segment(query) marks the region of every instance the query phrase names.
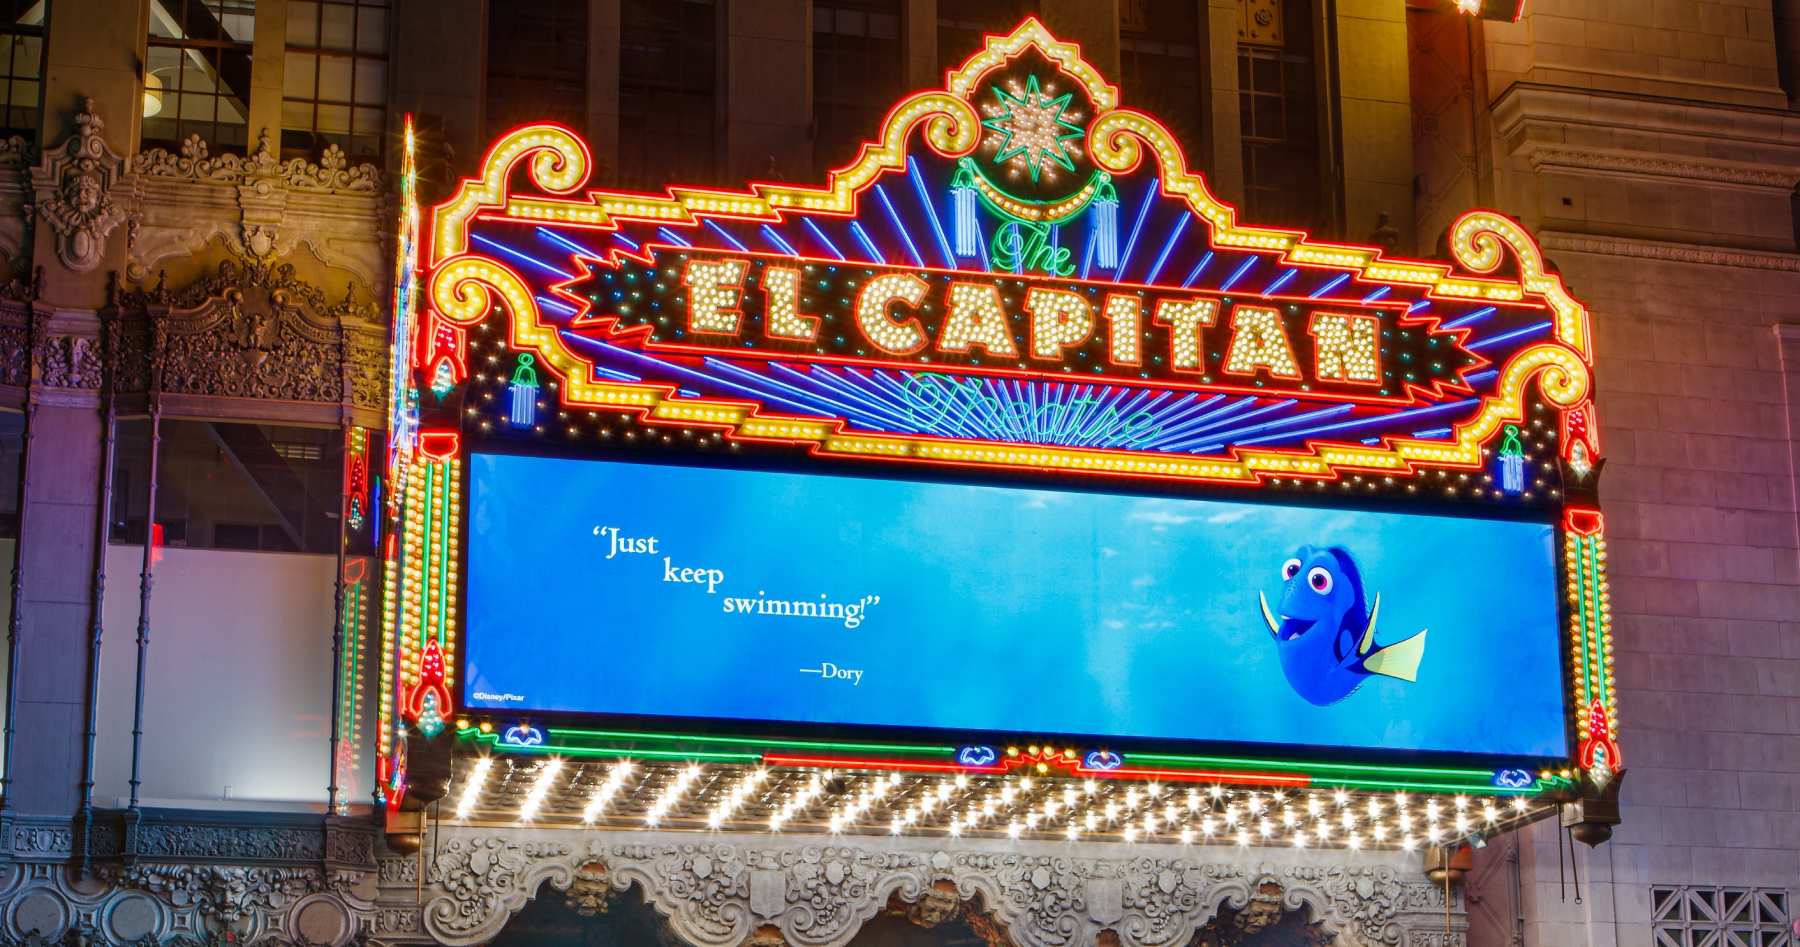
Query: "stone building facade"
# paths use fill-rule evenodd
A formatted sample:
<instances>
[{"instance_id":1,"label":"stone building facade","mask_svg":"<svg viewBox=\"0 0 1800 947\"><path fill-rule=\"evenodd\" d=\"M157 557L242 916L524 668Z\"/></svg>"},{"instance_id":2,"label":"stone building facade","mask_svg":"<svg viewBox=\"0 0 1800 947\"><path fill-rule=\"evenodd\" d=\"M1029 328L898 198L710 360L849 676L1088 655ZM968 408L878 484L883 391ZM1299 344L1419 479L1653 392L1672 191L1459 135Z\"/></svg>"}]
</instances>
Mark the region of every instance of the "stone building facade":
<instances>
[{"instance_id":1,"label":"stone building facade","mask_svg":"<svg viewBox=\"0 0 1800 947\"><path fill-rule=\"evenodd\" d=\"M0 170L0 376L13 552L0 839L0 943L505 943L514 914L555 898L577 918L637 910L658 939L705 944L907 943L953 926L986 943L1496 945L1699 944L1715 930L1761 945L1791 944L1800 871L1800 279L1795 190L1800 178L1800 10L1787 0L1533 0L1520 15L1467 16L1436 0L1194 0L561 2L51 0L8 7L13 53ZM438 823L419 854L389 850L370 817L366 722L339 719L333 696L362 679L343 673L344 571L308 532L340 499L260 526L277 536L224 541L223 519L153 551L142 460L157 462L149 434L219 438L199 454L251 464L231 425L256 426L284 458L312 448L265 434L283 426L337 432L383 424L399 116L418 117L422 191L440 197L509 123L543 114L581 127L610 183L678 166L699 184L813 177L879 102L938 80L947 64L1030 12L1171 119L1220 198L1327 235L1431 256L1460 210L1489 206L1520 219L1594 315L1620 686L1627 724L1624 823L1603 847L1575 846L1551 823L1493 840L1448 894L1414 853L1362 857L1197 847L1169 856L1118 846L998 848L659 833L539 832ZM1276 21L1293 42L1250 36ZM191 481L194 507L215 488Z\"/></svg>"}]
</instances>

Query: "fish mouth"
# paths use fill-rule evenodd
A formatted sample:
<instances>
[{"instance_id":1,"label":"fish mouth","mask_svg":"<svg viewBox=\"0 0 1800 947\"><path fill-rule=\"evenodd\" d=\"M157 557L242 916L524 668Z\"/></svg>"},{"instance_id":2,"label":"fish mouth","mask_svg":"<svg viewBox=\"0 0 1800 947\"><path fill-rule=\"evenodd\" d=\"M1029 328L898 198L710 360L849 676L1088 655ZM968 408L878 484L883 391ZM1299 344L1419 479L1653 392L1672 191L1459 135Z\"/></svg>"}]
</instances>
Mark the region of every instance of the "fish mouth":
<instances>
[{"instance_id":1,"label":"fish mouth","mask_svg":"<svg viewBox=\"0 0 1800 947\"><path fill-rule=\"evenodd\" d=\"M1295 639L1306 632L1317 623L1317 618L1300 618L1283 615L1282 620L1276 629L1277 640L1286 641Z\"/></svg>"}]
</instances>

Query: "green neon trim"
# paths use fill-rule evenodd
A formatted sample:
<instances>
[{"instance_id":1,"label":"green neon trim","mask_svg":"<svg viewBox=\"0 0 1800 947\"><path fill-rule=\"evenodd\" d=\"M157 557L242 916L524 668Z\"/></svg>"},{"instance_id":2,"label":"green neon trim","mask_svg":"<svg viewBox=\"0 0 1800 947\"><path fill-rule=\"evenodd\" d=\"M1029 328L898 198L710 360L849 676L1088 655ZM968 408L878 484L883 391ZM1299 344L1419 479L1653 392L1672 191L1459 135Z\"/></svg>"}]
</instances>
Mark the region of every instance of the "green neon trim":
<instances>
[{"instance_id":1,"label":"green neon trim","mask_svg":"<svg viewBox=\"0 0 1800 947\"><path fill-rule=\"evenodd\" d=\"M1149 762L1196 767L1228 767L1279 768L1306 771L1318 770L1325 771L1391 773L1405 775L1460 776L1472 778L1492 779L1493 770L1466 768L1411 767L1317 762L1295 762L1245 758L1199 756L1146 753L1127 753L1127 758L1134 763Z\"/></svg>"},{"instance_id":2,"label":"green neon trim","mask_svg":"<svg viewBox=\"0 0 1800 947\"><path fill-rule=\"evenodd\" d=\"M435 481L436 473L435 464L426 463L427 482L425 495L423 499L425 508L423 514L427 525L420 539L419 554L422 560L421 576L429 576L433 567L432 562L429 526L435 494ZM425 589L420 591L419 617L420 631L419 647L423 649L428 639L430 619L429 610L431 604ZM404 581L404 568L402 564L402 581Z\"/></svg>"},{"instance_id":3,"label":"green neon trim","mask_svg":"<svg viewBox=\"0 0 1800 947\"><path fill-rule=\"evenodd\" d=\"M1491 785L1475 787L1466 785L1408 781L1395 781L1360 779L1343 779L1318 788L1332 788L1336 787L1390 790L1400 790L1505 796L1535 795L1544 791L1541 780L1535 781L1532 785L1516 789Z\"/></svg>"},{"instance_id":4,"label":"green neon trim","mask_svg":"<svg viewBox=\"0 0 1800 947\"><path fill-rule=\"evenodd\" d=\"M1591 617L1588 539L1582 536L1577 542L1578 602L1579 606L1583 653L1583 673L1584 695L1589 702L1596 697L1593 675L1593 646L1591 640ZM1585 707L1579 710L1586 713Z\"/></svg>"},{"instance_id":5,"label":"green neon trim","mask_svg":"<svg viewBox=\"0 0 1800 947\"><path fill-rule=\"evenodd\" d=\"M1037 222L1027 221L1014 215L995 204L981 188L973 189L982 205L998 216L1008 221L1062 225L1072 223L1109 189L1112 177L1104 171L1095 170L1081 187L1086 187L1088 183L1097 183L1094 192L1073 210L1064 216ZM1019 197L993 181L971 158L963 158L958 164L979 174L989 187L1010 199L1022 204L1040 206L1054 202Z\"/></svg>"},{"instance_id":6,"label":"green neon trim","mask_svg":"<svg viewBox=\"0 0 1800 947\"><path fill-rule=\"evenodd\" d=\"M700 744L718 744L783 748L796 747L890 753L923 753L949 755L954 754L958 748L954 746L817 741L774 738L740 737L627 731L611 731L552 728L546 731L553 735L561 734L581 738L616 740L690 741Z\"/></svg>"},{"instance_id":7,"label":"green neon trim","mask_svg":"<svg viewBox=\"0 0 1800 947\"><path fill-rule=\"evenodd\" d=\"M439 522L438 539L439 546L437 558L439 573L439 583L436 594L436 618L437 642L440 648L446 647L446 633L447 613L445 598L448 581L449 541L449 513L451 484L446 462L445 471L437 504Z\"/></svg>"},{"instance_id":8,"label":"green neon trim","mask_svg":"<svg viewBox=\"0 0 1800 947\"><path fill-rule=\"evenodd\" d=\"M1588 658L1603 703L1610 708L1612 699L1605 675L1604 638L1601 609L1602 580L1597 559L1598 536L1589 536L1587 540L1585 559L1589 573L1590 589L1588 619L1593 641Z\"/></svg>"},{"instance_id":9,"label":"green neon trim","mask_svg":"<svg viewBox=\"0 0 1800 947\"><path fill-rule=\"evenodd\" d=\"M521 746L500 743L498 734L480 732L473 729L458 731L458 736L506 753L520 753L577 757L617 759L621 758L743 763L756 764L761 762L761 754L742 752L690 752L675 750L563 747L549 745Z\"/></svg>"}]
</instances>

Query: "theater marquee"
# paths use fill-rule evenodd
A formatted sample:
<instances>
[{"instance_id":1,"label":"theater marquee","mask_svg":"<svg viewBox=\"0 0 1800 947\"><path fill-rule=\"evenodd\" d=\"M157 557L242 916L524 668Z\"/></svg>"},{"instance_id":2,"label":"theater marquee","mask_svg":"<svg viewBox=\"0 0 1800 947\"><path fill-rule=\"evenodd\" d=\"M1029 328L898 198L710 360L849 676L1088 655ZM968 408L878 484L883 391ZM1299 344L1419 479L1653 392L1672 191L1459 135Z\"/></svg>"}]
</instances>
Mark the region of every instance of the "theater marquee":
<instances>
[{"instance_id":1,"label":"theater marquee","mask_svg":"<svg viewBox=\"0 0 1800 947\"><path fill-rule=\"evenodd\" d=\"M411 210L400 243L385 579L381 773L390 806L406 798L407 753L450 740L485 770L498 757L747 765L743 797L771 772L886 773L832 818L854 823L908 772L966 780L1019 774L1092 780L1274 789L1397 790L1521 800L1516 810L1604 790L1619 771L1587 317L1519 224L1494 212L1469 212L1451 227L1449 262L1418 261L1238 221L1155 117L1135 110L1068 45L1029 19L928 89L897 102L860 152L818 184L632 193L597 188L587 145L554 124L516 129L423 225ZM987 815L995 832L1107 836L1122 831L1070 801L1057 813ZM891 830L977 831L983 817L917 807L893 810ZM818 785L754 816L757 825L798 824ZM733 824L740 800L713 810L712 827ZM584 821L607 821L599 788Z\"/></svg>"}]
</instances>

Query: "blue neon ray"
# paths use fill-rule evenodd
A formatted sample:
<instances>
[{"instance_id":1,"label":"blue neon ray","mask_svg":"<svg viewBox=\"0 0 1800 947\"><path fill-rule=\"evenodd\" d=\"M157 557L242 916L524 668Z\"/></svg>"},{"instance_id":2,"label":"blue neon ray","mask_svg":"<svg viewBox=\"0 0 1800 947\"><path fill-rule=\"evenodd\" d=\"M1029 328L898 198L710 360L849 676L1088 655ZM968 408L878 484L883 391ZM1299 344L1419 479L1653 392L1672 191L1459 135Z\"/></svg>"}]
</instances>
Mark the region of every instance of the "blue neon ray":
<instances>
[{"instance_id":1,"label":"blue neon ray","mask_svg":"<svg viewBox=\"0 0 1800 947\"><path fill-rule=\"evenodd\" d=\"M880 419L869 413L815 393L803 390L770 377L713 357L706 357L704 364L727 372L737 377L746 378L766 386L815 403L817 413L828 415L835 414L867 424L873 417L875 427L883 426Z\"/></svg>"},{"instance_id":2,"label":"blue neon ray","mask_svg":"<svg viewBox=\"0 0 1800 947\"><path fill-rule=\"evenodd\" d=\"M1441 437L1450 434L1454 428L1448 427L1439 427L1430 429L1412 432L1412 436L1418 438L1430 438Z\"/></svg>"},{"instance_id":3,"label":"blue neon ray","mask_svg":"<svg viewBox=\"0 0 1800 947\"><path fill-rule=\"evenodd\" d=\"M1184 213L1179 216L1173 229L1167 238L1157 258L1144 282L1153 284L1160 274L1172 251L1189 222L1191 218L1190 214Z\"/></svg>"},{"instance_id":4,"label":"blue neon ray","mask_svg":"<svg viewBox=\"0 0 1800 947\"><path fill-rule=\"evenodd\" d=\"M1094 259L1097 233L1095 227L1090 227L1088 233L1080 275L1084 279L1088 279Z\"/></svg>"},{"instance_id":5,"label":"blue neon ray","mask_svg":"<svg viewBox=\"0 0 1800 947\"><path fill-rule=\"evenodd\" d=\"M777 248L791 256L799 256L798 251L768 224L763 224L759 231Z\"/></svg>"},{"instance_id":6,"label":"blue neon ray","mask_svg":"<svg viewBox=\"0 0 1800 947\"><path fill-rule=\"evenodd\" d=\"M748 247L728 231L711 219L707 219L704 224L733 246L742 251L748 252Z\"/></svg>"},{"instance_id":7,"label":"blue neon ray","mask_svg":"<svg viewBox=\"0 0 1800 947\"><path fill-rule=\"evenodd\" d=\"M634 251L640 249L640 244L636 241L624 235L623 233L615 232L612 238L625 245Z\"/></svg>"},{"instance_id":8,"label":"blue neon ray","mask_svg":"<svg viewBox=\"0 0 1800 947\"><path fill-rule=\"evenodd\" d=\"M956 259L939 220L936 209L931 199L916 162L908 162L907 172L919 201L928 220L945 262L946 269L957 269Z\"/></svg>"},{"instance_id":9,"label":"blue neon ray","mask_svg":"<svg viewBox=\"0 0 1800 947\"><path fill-rule=\"evenodd\" d=\"M593 250L576 243L551 229L542 226L535 228L536 234L542 239L546 239L567 249L577 256L593 259L600 259L600 254Z\"/></svg>"},{"instance_id":10,"label":"blue neon ray","mask_svg":"<svg viewBox=\"0 0 1800 947\"><path fill-rule=\"evenodd\" d=\"M1204 271L1214 261L1214 251L1208 250L1201 258L1190 272L1181 285L1185 288L1190 287L1194 284Z\"/></svg>"},{"instance_id":11,"label":"blue neon ray","mask_svg":"<svg viewBox=\"0 0 1800 947\"><path fill-rule=\"evenodd\" d=\"M1454 329L1480 321L1494 314L1498 310L1493 306L1487 306L1442 324L1438 328L1447 330Z\"/></svg>"},{"instance_id":12,"label":"blue neon ray","mask_svg":"<svg viewBox=\"0 0 1800 947\"><path fill-rule=\"evenodd\" d=\"M1231 403L1207 410L1170 426L1143 446L1149 449L1163 449L1178 440L1208 431L1223 424L1230 423L1230 417L1245 408L1253 406L1260 400L1255 396L1242 396Z\"/></svg>"},{"instance_id":13,"label":"blue neon ray","mask_svg":"<svg viewBox=\"0 0 1800 947\"><path fill-rule=\"evenodd\" d=\"M1499 335L1483 339L1478 342L1468 344L1464 347L1472 351L1489 347L1518 338L1531 336L1552 328L1553 322L1545 321Z\"/></svg>"},{"instance_id":14,"label":"blue neon ray","mask_svg":"<svg viewBox=\"0 0 1800 947\"><path fill-rule=\"evenodd\" d=\"M867 233L857 221L852 220L849 225L853 234L869 256L871 262L885 265L887 261L874 244Z\"/></svg>"},{"instance_id":15,"label":"blue neon ray","mask_svg":"<svg viewBox=\"0 0 1800 947\"><path fill-rule=\"evenodd\" d=\"M488 247L565 279L572 279L572 275L560 269L521 251L500 243L480 234L473 234L471 239Z\"/></svg>"},{"instance_id":16,"label":"blue neon ray","mask_svg":"<svg viewBox=\"0 0 1800 947\"><path fill-rule=\"evenodd\" d=\"M874 189L894 227L901 237L914 264L920 267L925 267L922 257L911 236L897 212L883 185L876 184Z\"/></svg>"},{"instance_id":17,"label":"blue neon ray","mask_svg":"<svg viewBox=\"0 0 1800 947\"><path fill-rule=\"evenodd\" d=\"M1349 279L1350 273L1341 273L1315 290L1308 294L1308 298L1316 299L1321 297L1335 289Z\"/></svg>"},{"instance_id":18,"label":"blue neon ray","mask_svg":"<svg viewBox=\"0 0 1800 947\"><path fill-rule=\"evenodd\" d=\"M905 386L891 378L881 369L871 370L867 376L858 371L847 369L842 373L843 380L860 390L873 389L873 393L882 397L891 397L899 403L906 406L909 416L915 414L907 398ZM952 418L951 412L947 410L932 422L916 419L912 421L914 427L925 426L933 432L952 436L958 433L973 434L972 430L961 424L963 418ZM956 428L945 427L936 422L952 421L958 424Z\"/></svg>"},{"instance_id":19,"label":"blue neon ray","mask_svg":"<svg viewBox=\"0 0 1800 947\"><path fill-rule=\"evenodd\" d=\"M905 429L905 419L884 403L869 401L866 395L840 377L820 366L812 366L810 373L803 373L782 363L771 363L771 368L817 387L828 389L839 397L851 399L886 419L884 423L888 429Z\"/></svg>"},{"instance_id":20,"label":"blue neon ray","mask_svg":"<svg viewBox=\"0 0 1800 947\"><path fill-rule=\"evenodd\" d=\"M1251 268L1255 266L1259 258L1254 254L1245 259L1231 275L1220 286L1221 291L1228 290L1236 284L1238 280L1248 273Z\"/></svg>"},{"instance_id":21,"label":"blue neon ray","mask_svg":"<svg viewBox=\"0 0 1800 947\"><path fill-rule=\"evenodd\" d=\"M1488 369L1483 371L1474 373L1466 376L1465 381L1471 384L1477 384L1491 379L1497 377L1499 373L1497 369Z\"/></svg>"},{"instance_id":22,"label":"blue neon ray","mask_svg":"<svg viewBox=\"0 0 1800 947\"><path fill-rule=\"evenodd\" d=\"M642 377L635 375L597 365L593 367L593 372L597 375L617 380L633 382L640 382Z\"/></svg>"},{"instance_id":23,"label":"blue neon ray","mask_svg":"<svg viewBox=\"0 0 1800 947\"><path fill-rule=\"evenodd\" d=\"M1363 298L1363 302L1368 303L1374 302L1386 297L1391 291L1393 287L1387 286L1381 286Z\"/></svg>"},{"instance_id":24,"label":"blue neon ray","mask_svg":"<svg viewBox=\"0 0 1800 947\"><path fill-rule=\"evenodd\" d=\"M741 385L671 362L666 361L595 339L564 332L564 337L573 341L596 347L612 354L624 356L630 359L651 364L662 370L673 372L698 380L704 384L711 384L766 400L780 402L794 409L817 415L822 413L817 408L790 401L753 388Z\"/></svg>"},{"instance_id":25,"label":"blue neon ray","mask_svg":"<svg viewBox=\"0 0 1800 947\"><path fill-rule=\"evenodd\" d=\"M565 315L575 315L578 311L576 308L546 296L538 295L535 300L541 305L549 309L559 310Z\"/></svg>"},{"instance_id":26,"label":"blue neon ray","mask_svg":"<svg viewBox=\"0 0 1800 947\"><path fill-rule=\"evenodd\" d=\"M1297 399L1285 399L1255 409L1224 421L1216 421L1190 433L1180 442L1169 445L1169 450L1202 453L1218 449L1219 442L1231 439L1232 432L1237 431L1244 422L1290 408L1298 403Z\"/></svg>"},{"instance_id":27,"label":"blue neon ray","mask_svg":"<svg viewBox=\"0 0 1800 947\"><path fill-rule=\"evenodd\" d=\"M1238 401L1212 412L1206 417L1188 425L1178 432L1166 432L1153 443L1157 448L1172 451L1185 451L1194 444L1217 439L1217 430L1290 407L1293 401L1266 403L1259 407L1253 406L1265 400L1255 396L1245 396ZM1244 407L1252 407L1250 411L1239 411Z\"/></svg>"},{"instance_id":28,"label":"blue neon ray","mask_svg":"<svg viewBox=\"0 0 1800 947\"><path fill-rule=\"evenodd\" d=\"M1212 439L1218 441L1238 441L1244 436L1269 432L1292 425L1328 417L1334 417L1353 411L1356 406L1349 404L1338 404L1244 427L1235 427L1222 434L1213 435Z\"/></svg>"},{"instance_id":29,"label":"blue neon ray","mask_svg":"<svg viewBox=\"0 0 1800 947\"><path fill-rule=\"evenodd\" d=\"M846 257L814 222L811 217L802 218L804 224L821 244L836 258L841 261L847 261Z\"/></svg>"},{"instance_id":30,"label":"blue neon ray","mask_svg":"<svg viewBox=\"0 0 1800 947\"><path fill-rule=\"evenodd\" d=\"M1423 310L1431 306L1431 300L1427 299L1421 299L1408 306L1407 313L1410 314Z\"/></svg>"},{"instance_id":31,"label":"blue neon ray","mask_svg":"<svg viewBox=\"0 0 1800 947\"><path fill-rule=\"evenodd\" d=\"M692 245L688 240L665 227L659 227L657 233L667 241L683 247L691 247Z\"/></svg>"},{"instance_id":32,"label":"blue neon ray","mask_svg":"<svg viewBox=\"0 0 1800 947\"><path fill-rule=\"evenodd\" d=\"M1272 294L1294 278L1297 274L1297 269L1290 268L1285 270L1272 282L1267 286L1263 292L1264 295Z\"/></svg>"},{"instance_id":33,"label":"blue neon ray","mask_svg":"<svg viewBox=\"0 0 1800 947\"><path fill-rule=\"evenodd\" d=\"M1122 279L1128 265L1158 189L1156 185L1152 184L1146 188L1145 197L1141 205L1125 248L1113 270L1115 277Z\"/></svg>"}]
</instances>

